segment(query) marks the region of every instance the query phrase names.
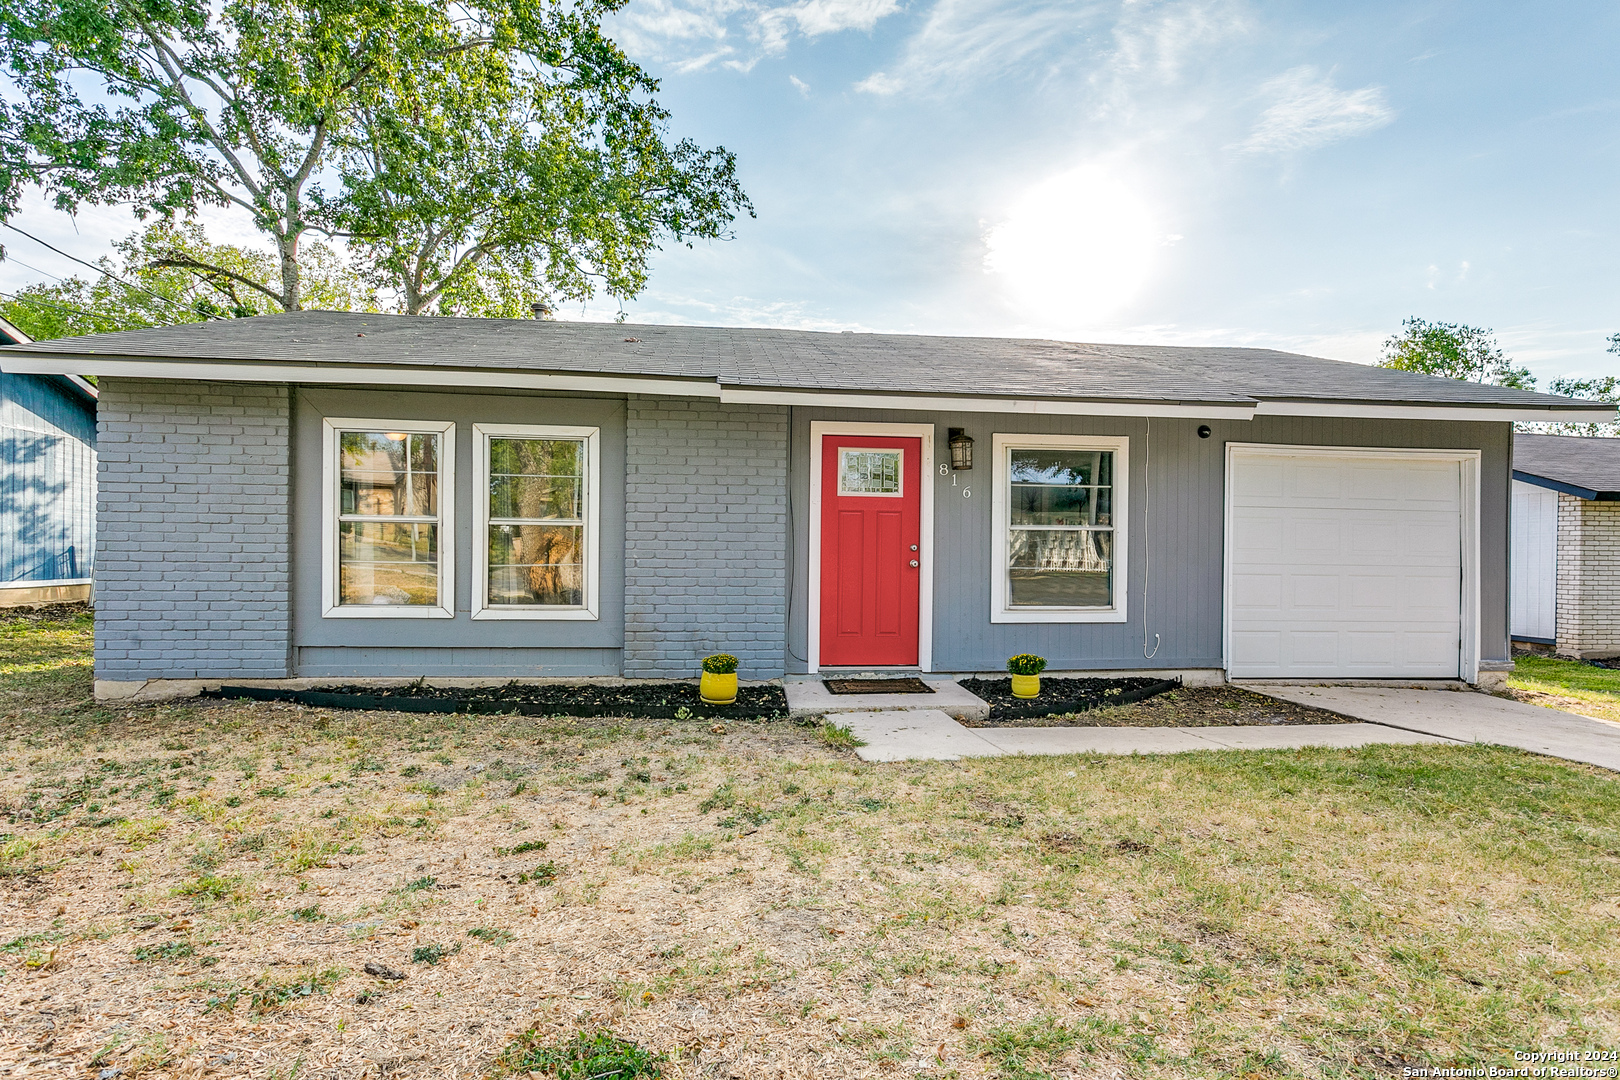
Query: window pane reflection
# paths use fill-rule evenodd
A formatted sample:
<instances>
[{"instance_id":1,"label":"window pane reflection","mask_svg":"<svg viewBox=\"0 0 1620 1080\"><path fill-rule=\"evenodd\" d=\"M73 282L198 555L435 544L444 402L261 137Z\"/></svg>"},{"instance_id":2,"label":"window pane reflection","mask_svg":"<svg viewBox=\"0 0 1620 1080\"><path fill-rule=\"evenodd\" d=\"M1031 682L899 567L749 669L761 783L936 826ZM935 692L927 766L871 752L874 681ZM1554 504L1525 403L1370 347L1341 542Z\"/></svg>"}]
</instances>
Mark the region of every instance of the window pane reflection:
<instances>
[{"instance_id":1,"label":"window pane reflection","mask_svg":"<svg viewBox=\"0 0 1620 1080\"><path fill-rule=\"evenodd\" d=\"M580 439L490 438L489 443L488 561L487 602L492 606L585 606L585 508L586 442Z\"/></svg>"}]
</instances>

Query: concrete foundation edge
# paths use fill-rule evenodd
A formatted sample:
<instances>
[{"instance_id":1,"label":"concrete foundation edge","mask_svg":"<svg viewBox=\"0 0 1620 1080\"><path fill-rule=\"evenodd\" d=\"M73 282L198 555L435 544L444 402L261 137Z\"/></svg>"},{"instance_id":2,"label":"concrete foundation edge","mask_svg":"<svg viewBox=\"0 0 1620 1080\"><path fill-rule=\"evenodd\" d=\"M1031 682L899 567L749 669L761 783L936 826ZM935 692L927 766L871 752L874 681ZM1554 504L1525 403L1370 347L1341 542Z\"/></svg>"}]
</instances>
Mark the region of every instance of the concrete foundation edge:
<instances>
[{"instance_id":1,"label":"concrete foundation edge","mask_svg":"<svg viewBox=\"0 0 1620 1080\"><path fill-rule=\"evenodd\" d=\"M95 700L108 703L151 704L192 698L225 685L272 689L299 690L322 689L336 684L370 688L386 688L415 684L417 679L401 677L379 678L348 677L342 678L315 678L254 679L250 678L162 679L126 681L96 679L94 685ZM540 679L430 677L422 680L427 686L444 689L471 688L510 685L616 685L679 682L697 685L699 680L630 679L619 677L572 677ZM753 681L743 680L738 685L771 685L775 680Z\"/></svg>"}]
</instances>

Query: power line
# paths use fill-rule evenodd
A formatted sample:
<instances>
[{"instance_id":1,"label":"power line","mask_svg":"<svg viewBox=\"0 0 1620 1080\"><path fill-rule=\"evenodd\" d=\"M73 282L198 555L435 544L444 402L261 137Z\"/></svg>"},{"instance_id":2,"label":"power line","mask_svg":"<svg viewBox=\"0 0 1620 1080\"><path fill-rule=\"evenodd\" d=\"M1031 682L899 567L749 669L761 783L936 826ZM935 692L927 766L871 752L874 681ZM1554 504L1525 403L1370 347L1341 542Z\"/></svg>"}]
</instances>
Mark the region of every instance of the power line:
<instances>
[{"instance_id":1,"label":"power line","mask_svg":"<svg viewBox=\"0 0 1620 1080\"><path fill-rule=\"evenodd\" d=\"M60 276L36 267L17 259L13 256L8 255L5 260L44 276L60 282L67 281Z\"/></svg>"},{"instance_id":2,"label":"power line","mask_svg":"<svg viewBox=\"0 0 1620 1080\"><path fill-rule=\"evenodd\" d=\"M61 311L84 316L91 319L98 319L104 317L80 308L44 300L31 295L0 292L0 299L5 299L15 303L30 304L51 308Z\"/></svg>"},{"instance_id":3,"label":"power line","mask_svg":"<svg viewBox=\"0 0 1620 1080\"><path fill-rule=\"evenodd\" d=\"M23 236L60 255L101 274L131 290L144 293L154 298L188 311L193 309L173 299L140 286L131 284L103 267L78 258L20 229L8 222L0 222L0 225ZM214 315L207 318L216 318Z\"/></svg>"}]
</instances>

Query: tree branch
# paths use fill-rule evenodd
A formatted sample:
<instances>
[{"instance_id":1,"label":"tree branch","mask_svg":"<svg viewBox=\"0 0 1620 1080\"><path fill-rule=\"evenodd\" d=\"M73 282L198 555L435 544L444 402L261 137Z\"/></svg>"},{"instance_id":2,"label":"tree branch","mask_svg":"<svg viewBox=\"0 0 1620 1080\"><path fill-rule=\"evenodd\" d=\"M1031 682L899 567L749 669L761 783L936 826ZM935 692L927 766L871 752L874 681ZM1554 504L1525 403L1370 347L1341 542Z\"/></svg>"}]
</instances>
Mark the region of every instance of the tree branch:
<instances>
[{"instance_id":1,"label":"tree branch","mask_svg":"<svg viewBox=\"0 0 1620 1080\"><path fill-rule=\"evenodd\" d=\"M186 269L231 280L256 290L278 304L283 302L280 294L247 276L202 261L186 255L171 256L159 258L149 264L153 269L172 268Z\"/></svg>"}]
</instances>

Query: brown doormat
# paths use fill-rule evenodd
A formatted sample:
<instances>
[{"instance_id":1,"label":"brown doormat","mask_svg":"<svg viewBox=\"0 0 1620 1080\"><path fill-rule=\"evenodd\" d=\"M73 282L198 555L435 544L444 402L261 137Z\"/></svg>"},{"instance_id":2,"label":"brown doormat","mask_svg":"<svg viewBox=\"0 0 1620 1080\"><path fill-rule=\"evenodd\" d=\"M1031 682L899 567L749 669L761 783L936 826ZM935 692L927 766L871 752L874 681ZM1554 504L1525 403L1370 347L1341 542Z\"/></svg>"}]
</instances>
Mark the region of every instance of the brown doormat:
<instances>
[{"instance_id":1,"label":"brown doormat","mask_svg":"<svg viewBox=\"0 0 1620 1080\"><path fill-rule=\"evenodd\" d=\"M891 694L930 693L934 692L922 679L914 677L885 679L825 679L824 684L831 694Z\"/></svg>"}]
</instances>

